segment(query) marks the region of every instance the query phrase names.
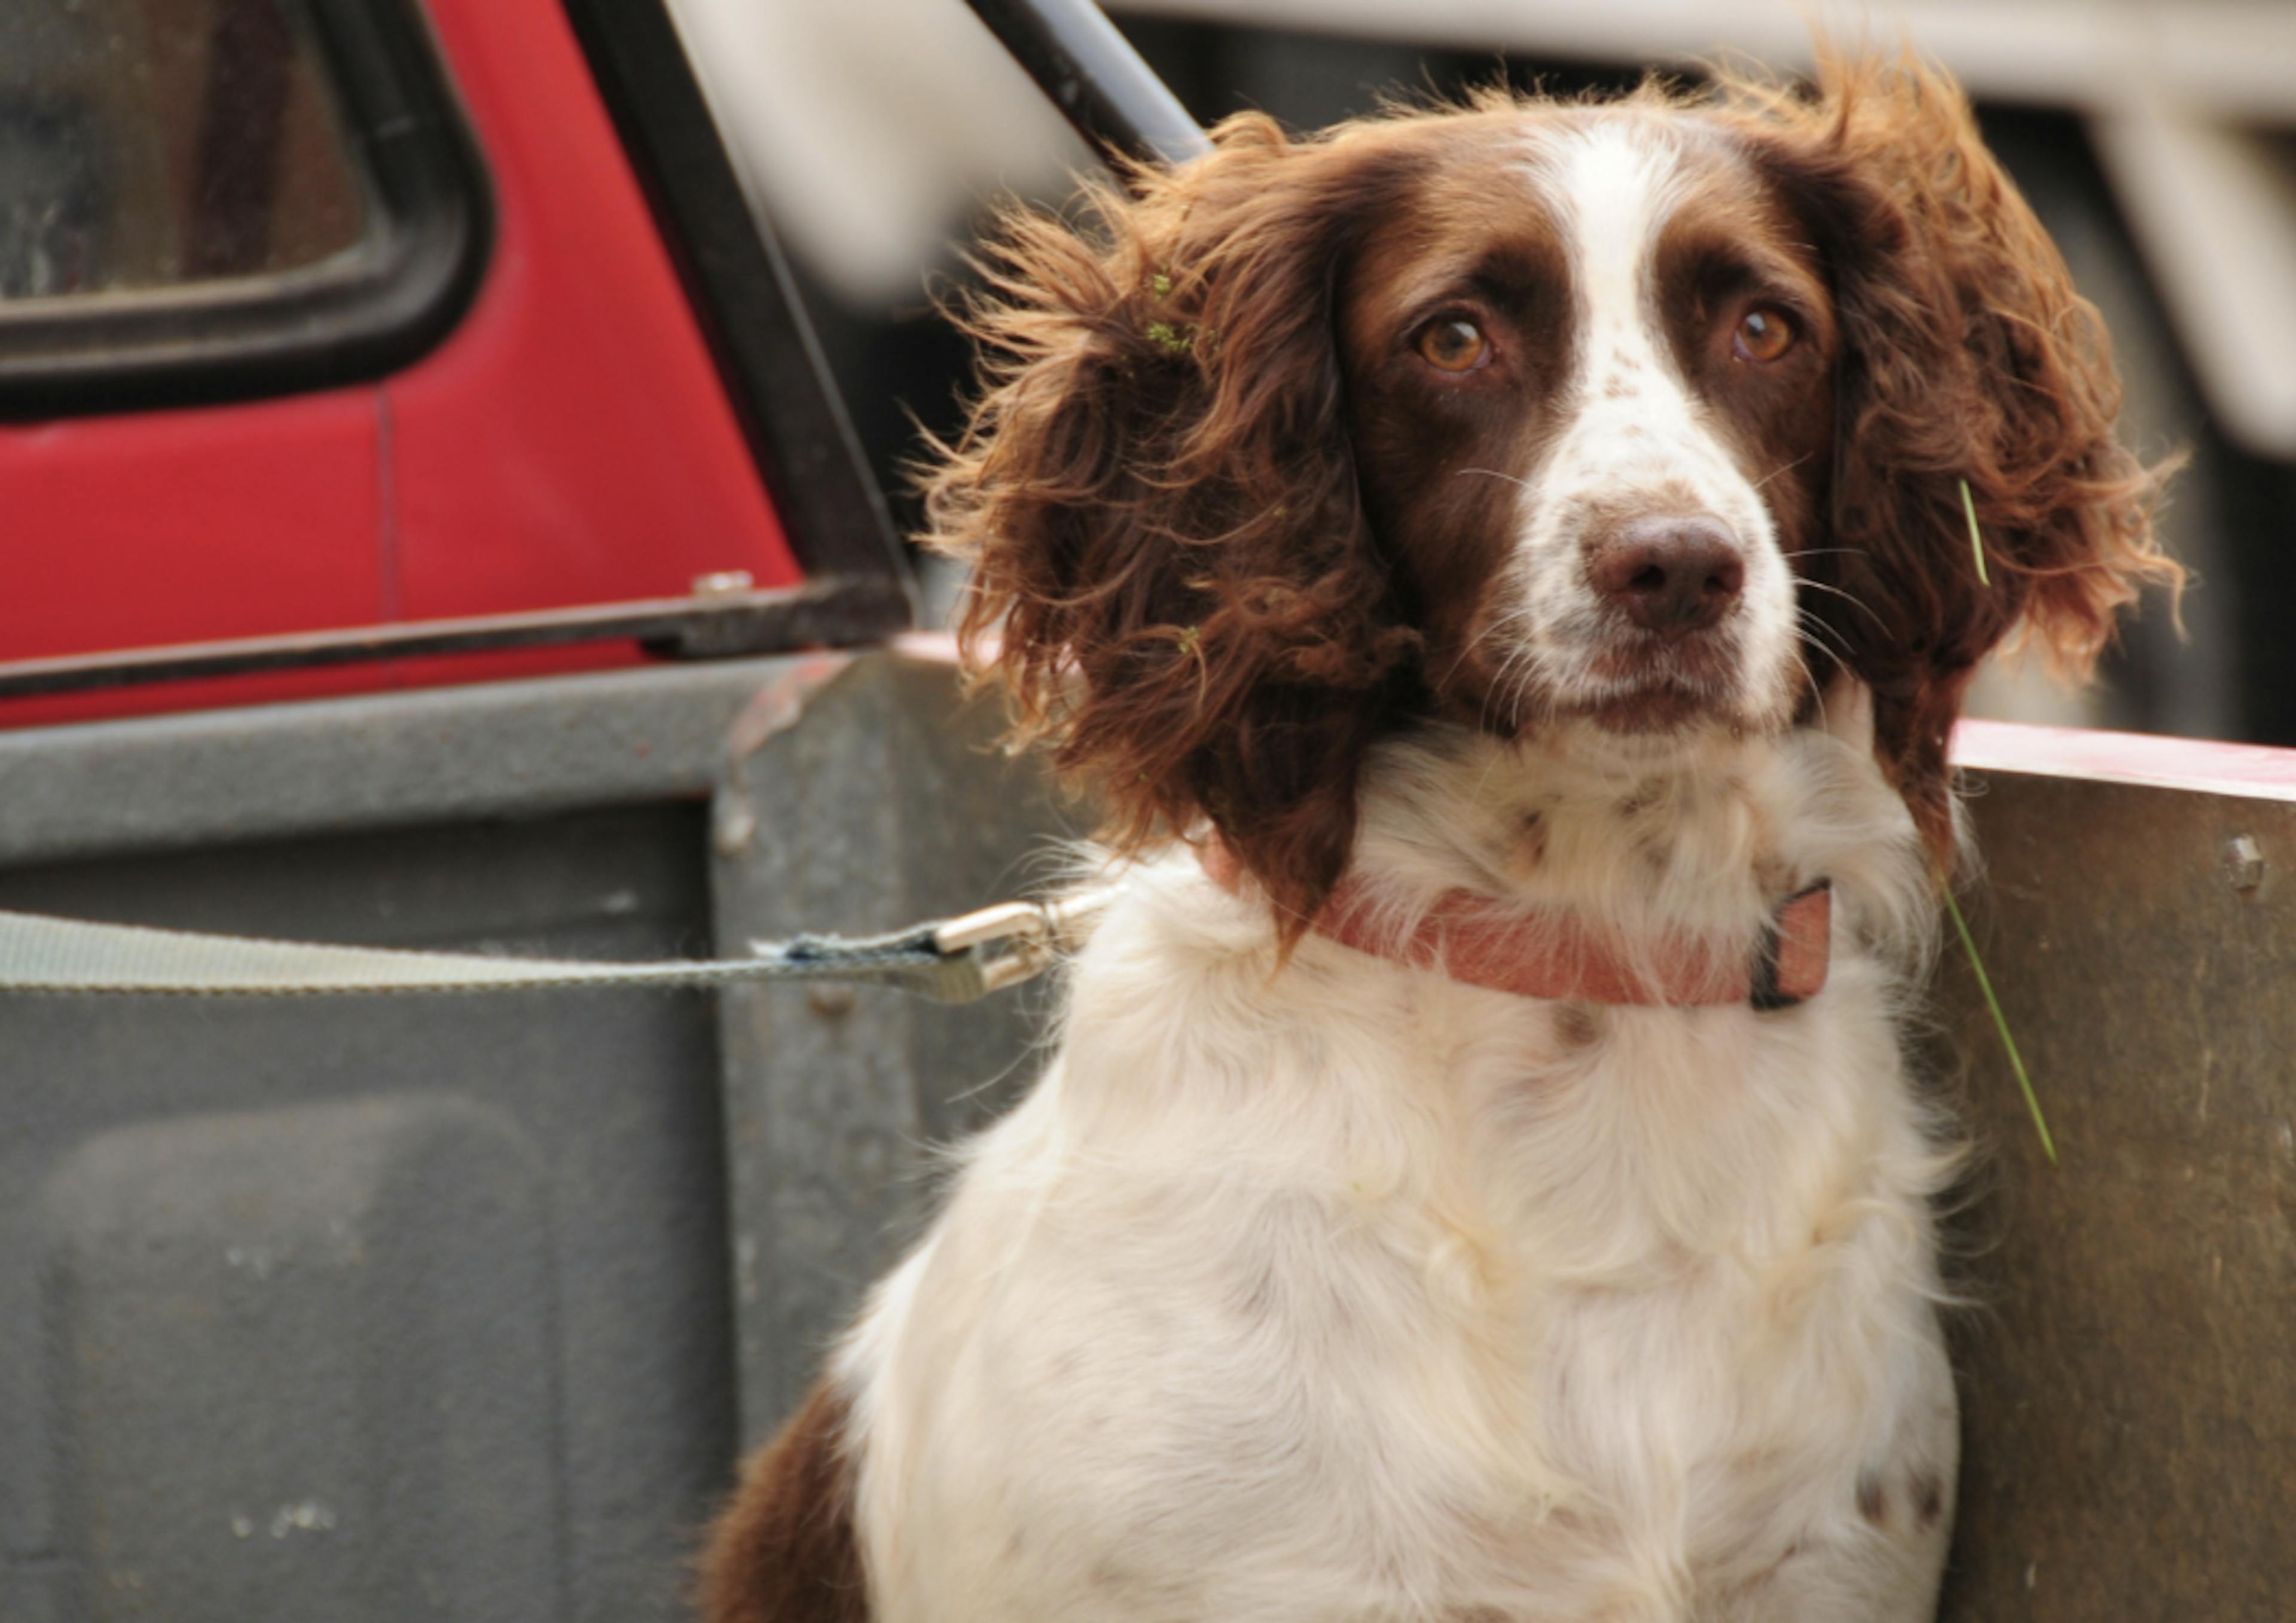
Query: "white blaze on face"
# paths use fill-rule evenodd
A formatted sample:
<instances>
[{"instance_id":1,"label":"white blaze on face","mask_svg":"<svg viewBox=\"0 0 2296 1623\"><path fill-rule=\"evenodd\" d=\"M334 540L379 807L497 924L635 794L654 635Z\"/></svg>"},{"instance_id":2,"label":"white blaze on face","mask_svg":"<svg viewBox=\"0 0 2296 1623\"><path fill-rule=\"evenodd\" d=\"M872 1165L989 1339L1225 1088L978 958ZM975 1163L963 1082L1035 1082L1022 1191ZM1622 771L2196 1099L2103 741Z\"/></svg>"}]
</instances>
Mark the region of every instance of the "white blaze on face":
<instances>
[{"instance_id":1,"label":"white blaze on face","mask_svg":"<svg viewBox=\"0 0 2296 1623\"><path fill-rule=\"evenodd\" d=\"M1742 600L1719 629L1736 649L1735 709L1757 717L1783 710L1794 643L1794 585L1759 489L1738 466L1709 408L1688 383L1662 319L1655 266L1664 230L1692 184L1678 150L1653 121L1628 114L1593 115L1587 124L1558 134L1550 123L1536 133L1529 173L1564 242L1571 281L1572 363L1559 434L1526 485L1513 570L1521 615L1539 673L1563 705L1601 701L1626 692L1628 684L1591 669L1590 657L1616 627L1587 578L1590 524L1648 515L1718 520L1737 541L1746 565Z\"/></svg>"}]
</instances>

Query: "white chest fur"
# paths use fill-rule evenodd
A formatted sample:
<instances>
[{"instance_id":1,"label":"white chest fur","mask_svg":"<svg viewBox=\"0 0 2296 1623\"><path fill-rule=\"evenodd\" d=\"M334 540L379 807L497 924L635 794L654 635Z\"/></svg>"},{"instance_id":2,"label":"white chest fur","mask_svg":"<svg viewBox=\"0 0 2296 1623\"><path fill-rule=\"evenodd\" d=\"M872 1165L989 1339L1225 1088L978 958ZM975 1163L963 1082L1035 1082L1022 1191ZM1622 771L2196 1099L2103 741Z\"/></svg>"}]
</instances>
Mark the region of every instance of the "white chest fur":
<instances>
[{"instance_id":1,"label":"white chest fur","mask_svg":"<svg viewBox=\"0 0 2296 1623\"><path fill-rule=\"evenodd\" d=\"M1059 1054L1030 1099L967 1152L944 1215L876 1299L840 1360L858 1464L857 1523L875 1604L885 1619L1404 1619L1921 1618L1931 1603L1955 1454L1951 1385L1936 1332L1929 1200L1949 1169L1905 1077L1895 1031L1925 889L1900 808L1855 752L1808 734L1747 746L1712 801L1606 773L1557 791L1553 770L1496 771L1471 740L1398 753L1369 805L1358 868L1411 897L1503 873L1525 898L1628 918L1650 906L1718 930L1759 900L1759 862L1831 874L1842 898L1830 986L1794 1010L1592 1008L1483 992L1310 937L1279 972L1264 911L1211 885L1183 855L1136 871L1074 969Z\"/></svg>"}]
</instances>

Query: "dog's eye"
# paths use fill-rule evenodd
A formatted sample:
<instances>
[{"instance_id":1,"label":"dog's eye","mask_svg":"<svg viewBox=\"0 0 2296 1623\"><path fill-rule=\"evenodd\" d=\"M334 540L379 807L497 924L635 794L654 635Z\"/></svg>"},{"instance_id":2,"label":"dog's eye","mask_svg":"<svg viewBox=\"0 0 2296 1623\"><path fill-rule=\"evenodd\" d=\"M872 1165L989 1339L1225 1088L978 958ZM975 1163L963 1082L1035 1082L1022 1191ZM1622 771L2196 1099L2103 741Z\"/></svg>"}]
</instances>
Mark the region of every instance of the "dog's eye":
<instances>
[{"instance_id":1,"label":"dog's eye","mask_svg":"<svg viewBox=\"0 0 2296 1623\"><path fill-rule=\"evenodd\" d=\"M1418 353L1433 366L1445 372L1465 373L1486 364L1491 354L1491 346L1476 323L1462 317L1454 316L1438 319L1422 330L1415 343Z\"/></svg>"},{"instance_id":2,"label":"dog's eye","mask_svg":"<svg viewBox=\"0 0 2296 1623\"><path fill-rule=\"evenodd\" d=\"M1796 333L1791 318L1774 307L1758 306L1744 314L1734 334L1733 350L1738 358L1758 363L1774 362L1784 354L1795 342Z\"/></svg>"}]
</instances>

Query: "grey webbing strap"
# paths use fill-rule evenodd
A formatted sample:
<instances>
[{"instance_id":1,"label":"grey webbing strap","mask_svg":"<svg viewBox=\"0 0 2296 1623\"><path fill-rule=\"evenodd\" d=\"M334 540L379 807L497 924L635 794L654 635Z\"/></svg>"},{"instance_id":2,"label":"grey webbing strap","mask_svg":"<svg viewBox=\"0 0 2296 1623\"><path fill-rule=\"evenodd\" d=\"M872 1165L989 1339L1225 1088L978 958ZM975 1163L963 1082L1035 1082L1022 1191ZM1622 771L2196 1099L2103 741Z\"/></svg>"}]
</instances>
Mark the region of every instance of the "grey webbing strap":
<instances>
[{"instance_id":1,"label":"grey webbing strap","mask_svg":"<svg viewBox=\"0 0 2296 1623\"><path fill-rule=\"evenodd\" d=\"M0 911L0 993L235 996L432 994L589 988L683 988L791 980L831 980L886 984L946 1003L968 1002L1041 973L1103 898L1089 894L1056 904L1012 903L944 922L872 937L800 936L783 943L754 943L750 959L620 963L544 959L308 944L88 922Z\"/></svg>"}]
</instances>

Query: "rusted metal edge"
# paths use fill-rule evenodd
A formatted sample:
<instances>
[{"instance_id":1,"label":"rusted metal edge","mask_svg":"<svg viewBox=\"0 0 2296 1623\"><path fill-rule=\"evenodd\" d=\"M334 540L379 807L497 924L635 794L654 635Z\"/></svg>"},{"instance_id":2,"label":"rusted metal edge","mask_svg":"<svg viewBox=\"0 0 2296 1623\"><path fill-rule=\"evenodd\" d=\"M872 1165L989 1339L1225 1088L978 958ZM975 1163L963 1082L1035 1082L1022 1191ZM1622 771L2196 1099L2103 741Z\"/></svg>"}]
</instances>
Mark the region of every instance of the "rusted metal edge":
<instances>
[{"instance_id":1,"label":"rusted metal edge","mask_svg":"<svg viewBox=\"0 0 2296 1623\"><path fill-rule=\"evenodd\" d=\"M119 688L168 682L448 655L606 642L634 642L655 655L679 660L720 659L871 644L910 625L910 604L899 581L890 575L821 578L792 589L730 591L701 597L635 601L555 611L419 622L160 647L129 652L0 663L0 700Z\"/></svg>"}]
</instances>

